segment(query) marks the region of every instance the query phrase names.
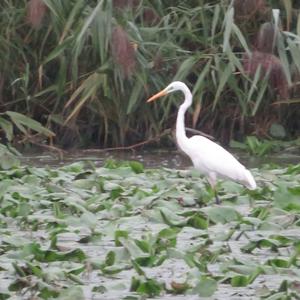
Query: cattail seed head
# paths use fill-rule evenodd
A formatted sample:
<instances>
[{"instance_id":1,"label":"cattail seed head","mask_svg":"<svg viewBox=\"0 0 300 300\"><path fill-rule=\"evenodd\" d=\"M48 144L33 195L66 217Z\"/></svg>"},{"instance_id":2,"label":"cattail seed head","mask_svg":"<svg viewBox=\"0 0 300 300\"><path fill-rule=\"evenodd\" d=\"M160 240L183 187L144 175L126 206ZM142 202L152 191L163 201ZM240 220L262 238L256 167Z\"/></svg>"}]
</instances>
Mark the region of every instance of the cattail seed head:
<instances>
[{"instance_id":1,"label":"cattail seed head","mask_svg":"<svg viewBox=\"0 0 300 300\"><path fill-rule=\"evenodd\" d=\"M258 51L254 51L251 55L245 55L243 61L245 72L251 76L255 75L258 68L261 66L261 75L262 77L267 74L269 74L269 84L282 99L288 99L288 85L286 76L281 62L275 55Z\"/></svg>"},{"instance_id":2,"label":"cattail seed head","mask_svg":"<svg viewBox=\"0 0 300 300\"><path fill-rule=\"evenodd\" d=\"M256 45L257 52L258 51L268 53L272 53L274 52L275 44L277 36L277 29L274 24L270 23L271 22L267 22L261 25L257 38Z\"/></svg>"},{"instance_id":3,"label":"cattail seed head","mask_svg":"<svg viewBox=\"0 0 300 300\"><path fill-rule=\"evenodd\" d=\"M233 5L235 12L235 18L238 20L247 20L251 18L258 12L264 12L266 9L266 4L265 0L234 0Z\"/></svg>"},{"instance_id":4,"label":"cattail seed head","mask_svg":"<svg viewBox=\"0 0 300 300\"><path fill-rule=\"evenodd\" d=\"M46 12L47 7L46 6L42 0L29 0L29 1L27 4L27 21L32 27L37 28L41 25L43 19Z\"/></svg>"},{"instance_id":5,"label":"cattail seed head","mask_svg":"<svg viewBox=\"0 0 300 300\"><path fill-rule=\"evenodd\" d=\"M128 35L124 29L120 26L116 26L113 30L112 35L111 45L112 55L114 62L120 66L125 76L126 77L130 77L134 70L136 65L136 56L135 52L136 52L134 44L130 42Z\"/></svg>"}]
</instances>

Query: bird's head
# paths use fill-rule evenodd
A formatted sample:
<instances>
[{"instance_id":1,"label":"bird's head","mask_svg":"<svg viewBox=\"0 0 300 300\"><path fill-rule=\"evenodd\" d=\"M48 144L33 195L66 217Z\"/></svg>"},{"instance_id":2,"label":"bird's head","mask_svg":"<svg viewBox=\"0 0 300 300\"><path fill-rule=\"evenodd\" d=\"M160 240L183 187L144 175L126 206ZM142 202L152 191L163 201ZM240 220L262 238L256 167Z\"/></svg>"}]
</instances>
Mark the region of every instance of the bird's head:
<instances>
[{"instance_id":1,"label":"bird's head","mask_svg":"<svg viewBox=\"0 0 300 300\"><path fill-rule=\"evenodd\" d=\"M151 102L159 98L168 94L176 91L180 91L185 92L183 91L188 90L187 86L182 82L178 81L173 81L175 82L170 83L167 87L156 94L152 96L152 97L147 100L147 104L149 102Z\"/></svg>"}]
</instances>

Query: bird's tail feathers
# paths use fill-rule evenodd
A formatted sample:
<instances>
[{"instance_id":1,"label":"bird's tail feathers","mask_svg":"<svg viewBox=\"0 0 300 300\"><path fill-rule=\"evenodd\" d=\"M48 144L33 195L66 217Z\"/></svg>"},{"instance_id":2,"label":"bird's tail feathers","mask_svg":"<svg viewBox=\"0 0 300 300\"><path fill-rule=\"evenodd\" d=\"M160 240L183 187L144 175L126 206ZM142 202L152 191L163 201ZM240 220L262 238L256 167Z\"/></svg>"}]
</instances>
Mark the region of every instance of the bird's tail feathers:
<instances>
[{"instance_id":1,"label":"bird's tail feathers","mask_svg":"<svg viewBox=\"0 0 300 300\"><path fill-rule=\"evenodd\" d=\"M255 190L257 187L257 185L253 176L249 170L246 170L245 177L246 177L245 184L247 188L251 190Z\"/></svg>"}]
</instances>

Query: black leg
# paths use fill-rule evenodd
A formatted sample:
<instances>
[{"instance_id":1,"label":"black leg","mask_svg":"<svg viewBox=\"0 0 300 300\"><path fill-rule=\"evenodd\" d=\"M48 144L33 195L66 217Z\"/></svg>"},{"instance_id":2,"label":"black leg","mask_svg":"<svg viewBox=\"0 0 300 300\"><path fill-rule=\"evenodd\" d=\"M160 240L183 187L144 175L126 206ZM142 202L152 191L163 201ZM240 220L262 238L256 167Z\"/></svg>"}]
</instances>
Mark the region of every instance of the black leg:
<instances>
[{"instance_id":1,"label":"black leg","mask_svg":"<svg viewBox=\"0 0 300 300\"><path fill-rule=\"evenodd\" d=\"M218 205L222 204L221 203L221 202L218 196L218 194L215 188L214 190L216 203Z\"/></svg>"}]
</instances>

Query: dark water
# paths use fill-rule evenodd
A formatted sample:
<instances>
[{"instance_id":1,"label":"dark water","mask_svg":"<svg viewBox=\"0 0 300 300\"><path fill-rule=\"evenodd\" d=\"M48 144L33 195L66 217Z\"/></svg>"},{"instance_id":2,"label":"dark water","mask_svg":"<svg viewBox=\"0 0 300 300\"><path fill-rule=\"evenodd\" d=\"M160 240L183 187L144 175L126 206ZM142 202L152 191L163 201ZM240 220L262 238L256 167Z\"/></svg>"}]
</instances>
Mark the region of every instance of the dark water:
<instances>
[{"instance_id":1,"label":"dark water","mask_svg":"<svg viewBox=\"0 0 300 300\"><path fill-rule=\"evenodd\" d=\"M162 167L184 169L191 166L192 164L189 158L179 151L173 150L138 151L126 150L128 151L112 151L90 150L82 150L78 151L73 151L67 152L61 156L57 153L53 152L49 153L39 153L27 154L23 156L22 161L25 164L37 166L43 166L47 165L55 167L79 161L92 161L98 166L102 166L105 161L109 159L122 160L135 160L143 163L146 167L153 168L157 168ZM283 166L290 164L295 164L300 163L300 154L286 153L283 152L275 155L269 155L262 157L255 157L245 153L234 152L234 154L241 163L250 168L258 168L264 164L271 163L277 164Z\"/></svg>"}]
</instances>

